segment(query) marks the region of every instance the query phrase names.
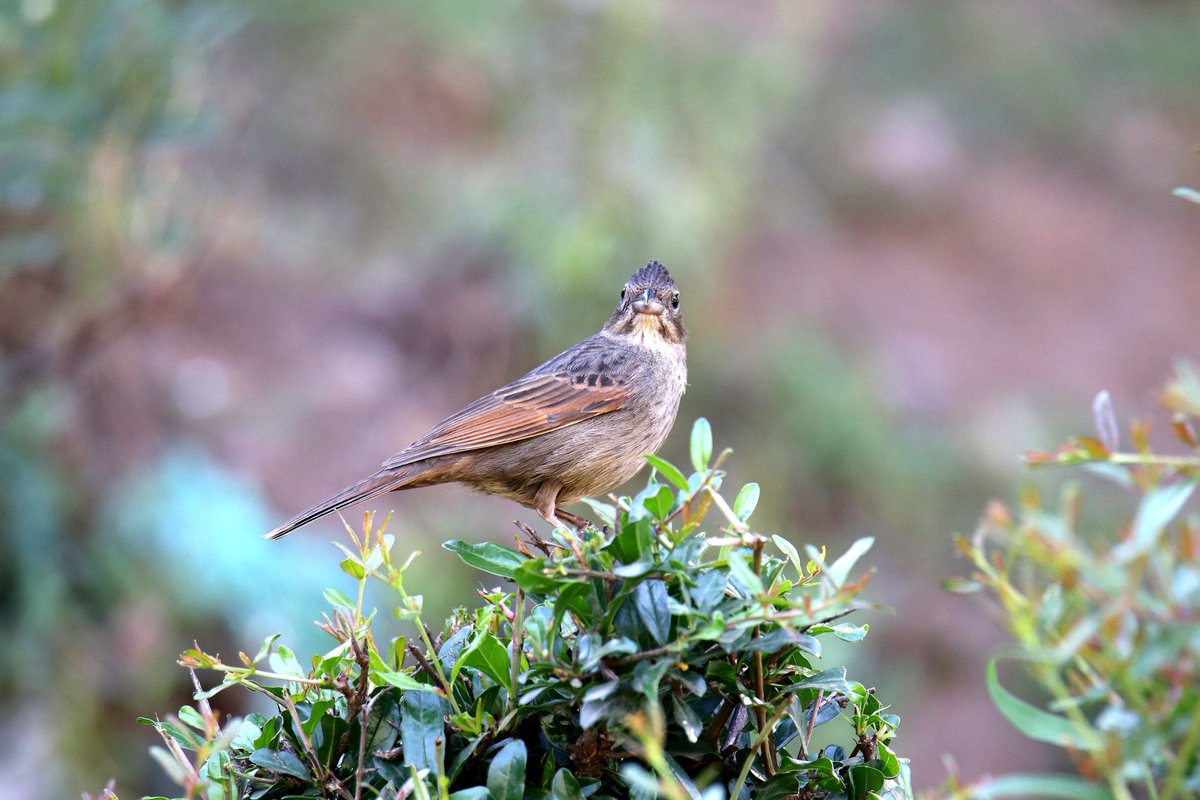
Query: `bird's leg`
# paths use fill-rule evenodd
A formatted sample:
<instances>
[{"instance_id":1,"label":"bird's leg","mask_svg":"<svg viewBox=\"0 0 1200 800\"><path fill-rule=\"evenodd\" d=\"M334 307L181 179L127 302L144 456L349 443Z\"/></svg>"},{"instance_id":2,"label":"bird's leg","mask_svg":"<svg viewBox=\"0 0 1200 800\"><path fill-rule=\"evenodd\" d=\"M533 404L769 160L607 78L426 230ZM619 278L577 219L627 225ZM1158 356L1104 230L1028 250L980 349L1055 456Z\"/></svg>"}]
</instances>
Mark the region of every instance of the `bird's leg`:
<instances>
[{"instance_id":1,"label":"bird's leg","mask_svg":"<svg viewBox=\"0 0 1200 800\"><path fill-rule=\"evenodd\" d=\"M563 525L559 518L560 515L569 519L575 516L557 509L557 497L561 487L554 483L548 482L542 484L535 495L533 507L544 519L557 529L562 528L566 533L565 539L581 567L586 564L576 536L568 527Z\"/></svg>"},{"instance_id":2,"label":"bird's leg","mask_svg":"<svg viewBox=\"0 0 1200 800\"><path fill-rule=\"evenodd\" d=\"M556 508L554 512L559 519L567 521L581 531L589 527L594 527L592 522L582 517L566 511L561 508Z\"/></svg>"}]
</instances>

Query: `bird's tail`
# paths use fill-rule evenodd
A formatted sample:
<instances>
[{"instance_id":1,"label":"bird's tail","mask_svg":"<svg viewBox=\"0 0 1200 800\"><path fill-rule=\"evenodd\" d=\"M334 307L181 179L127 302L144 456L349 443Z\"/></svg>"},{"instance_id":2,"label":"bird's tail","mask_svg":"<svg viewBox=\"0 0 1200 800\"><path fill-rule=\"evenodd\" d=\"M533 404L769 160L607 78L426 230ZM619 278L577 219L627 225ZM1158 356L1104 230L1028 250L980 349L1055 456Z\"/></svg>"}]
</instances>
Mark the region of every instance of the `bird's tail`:
<instances>
[{"instance_id":1,"label":"bird's tail","mask_svg":"<svg viewBox=\"0 0 1200 800\"><path fill-rule=\"evenodd\" d=\"M277 539L303 525L346 507L391 491L408 487L413 476L403 471L390 470L379 472L342 490L296 515L275 529L263 536L268 539Z\"/></svg>"}]
</instances>

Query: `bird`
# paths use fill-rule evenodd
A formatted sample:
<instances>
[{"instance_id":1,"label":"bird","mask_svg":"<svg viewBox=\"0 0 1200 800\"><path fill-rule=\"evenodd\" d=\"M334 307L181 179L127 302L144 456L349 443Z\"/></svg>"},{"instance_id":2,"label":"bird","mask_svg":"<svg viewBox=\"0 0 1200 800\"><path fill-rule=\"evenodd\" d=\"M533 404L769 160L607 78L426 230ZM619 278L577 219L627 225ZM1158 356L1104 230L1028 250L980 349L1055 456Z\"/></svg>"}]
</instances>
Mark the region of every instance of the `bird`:
<instances>
[{"instance_id":1,"label":"bird","mask_svg":"<svg viewBox=\"0 0 1200 800\"><path fill-rule=\"evenodd\" d=\"M264 536L273 540L324 516L388 492L457 481L479 491L512 499L533 510L557 529L564 519L580 530L589 523L561 507L613 489L634 476L647 463L643 455L655 453L669 435L687 384L686 351L687 332L681 316L679 292L664 264L652 259L624 283L615 311L599 331L443 420L399 453L387 459L376 472L299 513Z\"/></svg>"}]
</instances>

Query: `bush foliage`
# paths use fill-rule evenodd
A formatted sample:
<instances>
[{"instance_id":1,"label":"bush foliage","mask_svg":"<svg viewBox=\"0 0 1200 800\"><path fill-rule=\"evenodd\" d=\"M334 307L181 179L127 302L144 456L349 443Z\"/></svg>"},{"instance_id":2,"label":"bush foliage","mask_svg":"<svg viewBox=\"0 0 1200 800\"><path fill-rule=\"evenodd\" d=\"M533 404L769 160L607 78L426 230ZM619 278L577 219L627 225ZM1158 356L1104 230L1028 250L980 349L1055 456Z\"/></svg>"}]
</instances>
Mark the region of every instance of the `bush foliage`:
<instances>
[{"instance_id":1,"label":"bush foliage","mask_svg":"<svg viewBox=\"0 0 1200 800\"><path fill-rule=\"evenodd\" d=\"M1086 521L1079 484L1067 486L1057 507L1048 507L1034 491L1027 492L1016 510L993 503L974 536L958 543L974 567L969 579L952 582L951 589L985 597L1016 645L1007 654L1023 663L1046 699L1040 706L1020 699L1001 685L995 661L988 668L988 689L1001 712L1028 737L1064 748L1080 777L1011 775L975 787L975 797L1038 796L1106 800L1142 797L1170 800L1200 797L1200 519L1182 512L1200 477L1200 374L1185 364L1161 395L1172 415L1172 431L1187 453L1166 455L1154 451L1148 421L1130 425L1131 450L1122 450L1118 425L1106 392L1094 402L1097 435L1073 438L1056 451L1027 453L1030 465L1079 465L1107 481L1103 495L1137 495L1132 517L1114 530Z\"/></svg>"},{"instance_id":2,"label":"bush foliage","mask_svg":"<svg viewBox=\"0 0 1200 800\"><path fill-rule=\"evenodd\" d=\"M393 537L367 517L361 536L350 529L340 567L357 582L354 597L332 588L324 593L333 608L320 626L336 641L332 651L302 661L274 636L233 665L196 647L182 654L183 666L224 675L173 718L153 721L167 745L156 753L189 798L434 797L473 800L742 797L907 797L906 772L891 747L899 721L869 687L848 678L844 667L819 667L823 640L861 641L868 627L846 621L868 576L851 578L852 569L872 542L862 539L835 561L811 546L803 555L787 539L756 534L747 524L760 493L756 484L745 485L730 504L720 493L723 455L713 460L709 424L699 419L692 434L692 475L656 457L648 486L634 497L590 504L604 528L572 533L560 527L548 541L528 528L516 548L452 541L444 545L500 586L479 591L481 606L456 612L436 636L421 618L421 600L403 587L414 558L393 559ZM414 624L416 637L379 642L373 630L377 612L362 605L368 581L382 581L399 597L395 615ZM269 697L279 712L220 722L208 698L234 686Z\"/></svg>"}]
</instances>

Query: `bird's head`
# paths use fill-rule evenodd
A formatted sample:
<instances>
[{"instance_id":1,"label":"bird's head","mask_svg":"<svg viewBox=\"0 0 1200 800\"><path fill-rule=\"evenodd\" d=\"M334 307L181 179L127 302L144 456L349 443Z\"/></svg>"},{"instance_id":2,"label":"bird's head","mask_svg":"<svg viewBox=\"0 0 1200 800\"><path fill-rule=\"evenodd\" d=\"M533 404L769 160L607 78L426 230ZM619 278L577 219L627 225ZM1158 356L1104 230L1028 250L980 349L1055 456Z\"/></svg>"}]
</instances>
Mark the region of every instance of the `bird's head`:
<instances>
[{"instance_id":1,"label":"bird's head","mask_svg":"<svg viewBox=\"0 0 1200 800\"><path fill-rule=\"evenodd\" d=\"M658 261L652 260L633 274L622 289L619 301L613 315L604 326L605 330L613 334L639 337L656 336L673 343L683 343L688 336L680 312L680 295L666 268Z\"/></svg>"}]
</instances>

